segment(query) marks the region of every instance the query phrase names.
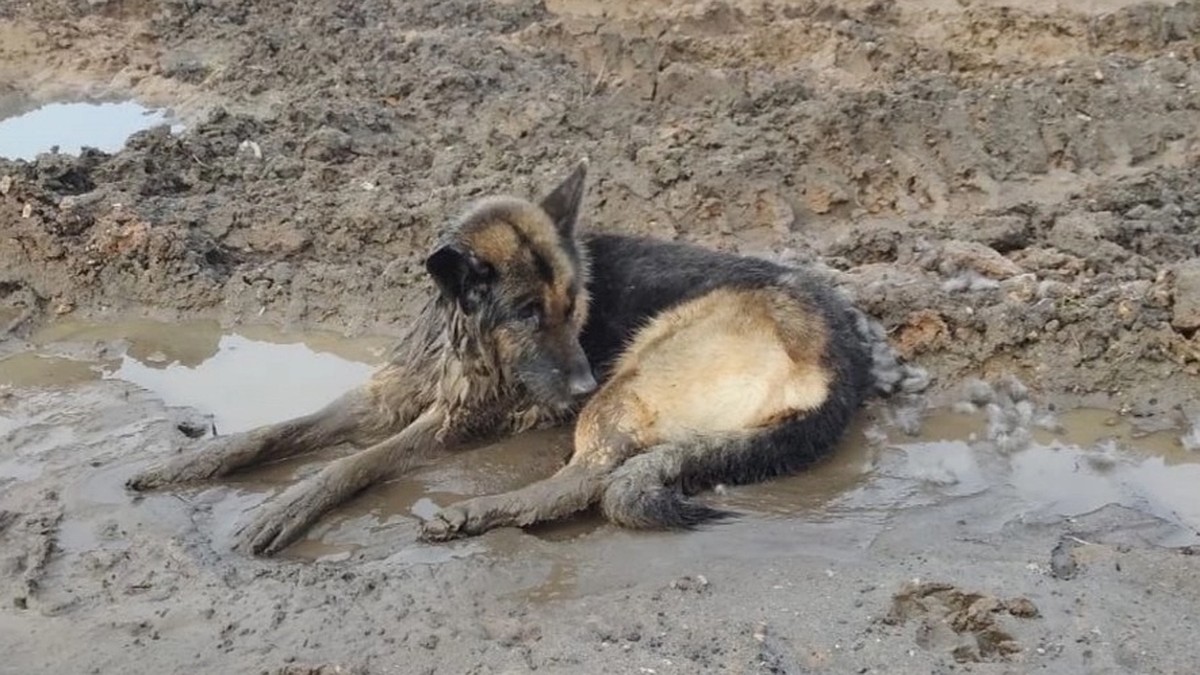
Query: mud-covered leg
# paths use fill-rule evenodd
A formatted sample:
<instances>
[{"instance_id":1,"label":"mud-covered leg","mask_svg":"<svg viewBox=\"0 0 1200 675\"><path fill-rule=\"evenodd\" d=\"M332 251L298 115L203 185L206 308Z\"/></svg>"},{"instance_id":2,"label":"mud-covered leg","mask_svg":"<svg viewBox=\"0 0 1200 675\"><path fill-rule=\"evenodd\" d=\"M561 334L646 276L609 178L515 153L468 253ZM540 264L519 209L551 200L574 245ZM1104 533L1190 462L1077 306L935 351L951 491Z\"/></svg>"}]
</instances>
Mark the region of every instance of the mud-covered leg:
<instances>
[{"instance_id":1,"label":"mud-covered leg","mask_svg":"<svg viewBox=\"0 0 1200 675\"><path fill-rule=\"evenodd\" d=\"M270 461L306 453L328 446L352 440L356 430L368 414L360 400L361 394L354 392L342 397L315 413L283 422L208 440L198 450L181 454L164 463L145 470L127 480L127 488L140 491L186 482L209 479L229 474L240 469Z\"/></svg>"},{"instance_id":2,"label":"mud-covered leg","mask_svg":"<svg viewBox=\"0 0 1200 675\"><path fill-rule=\"evenodd\" d=\"M600 390L579 414L574 435L575 450L569 463L552 476L511 492L471 499L444 508L422 526L422 539L434 541L477 535L497 527L530 525L562 518L586 509L598 500L606 482L606 477L625 459L636 453L643 445L643 436L618 431L619 421L635 413L628 402L621 399L621 390L613 385Z\"/></svg>"},{"instance_id":3,"label":"mud-covered leg","mask_svg":"<svg viewBox=\"0 0 1200 675\"><path fill-rule=\"evenodd\" d=\"M466 500L442 509L422 525L421 538L430 541L443 541L458 537L478 535L498 527L523 527L562 518L587 508L596 501L604 484L604 477L612 466L586 462L572 462L550 477L514 491Z\"/></svg>"},{"instance_id":4,"label":"mud-covered leg","mask_svg":"<svg viewBox=\"0 0 1200 675\"><path fill-rule=\"evenodd\" d=\"M249 553L270 555L280 550L301 536L325 512L343 503L366 488L404 472L434 452L444 449L435 437L445 417L440 410L431 407L400 433L365 450L332 462L315 475L289 488L278 497L261 507L257 515L236 533L237 548Z\"/></svg>"}]
</instances>

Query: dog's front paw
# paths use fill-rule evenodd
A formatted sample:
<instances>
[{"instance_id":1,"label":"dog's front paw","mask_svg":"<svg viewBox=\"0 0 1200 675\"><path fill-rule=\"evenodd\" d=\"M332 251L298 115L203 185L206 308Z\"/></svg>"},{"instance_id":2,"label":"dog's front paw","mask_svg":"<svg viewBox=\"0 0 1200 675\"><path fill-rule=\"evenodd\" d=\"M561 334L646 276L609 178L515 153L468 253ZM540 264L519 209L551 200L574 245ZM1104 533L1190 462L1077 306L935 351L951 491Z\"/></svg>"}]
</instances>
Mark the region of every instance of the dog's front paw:
<instances>
[{"instance_id":1,"label":"dog's front paw","mask_svg":"<svg viewBox=\"0 0 1200 675\"><path fill-rule=\"evenodd\" d=\"M252 440L243 435L235 435L213 438L201 443L198 448L173 457L165 462L142 471L130 477L125 484L127 489L138 492L152 490L179 484L212 479L225 475L233 468L229 459L244 451Z\"/></svg>"},{"instance_id":2,"label":"dog's front paw","mask_svg":"<svg viewBox=\"0 0 1200 675\"><path fill-rule=\"evenodd\" d=\"M307 480L292 486L277 498L262 505L254 518L235 533L235 549L252 555L269 556L273 555L304 535L311 526L328 510L340 501L337 495L328 489L326 483L321 480L323 475L319 474Z\"/></svg>"}]
</instances>

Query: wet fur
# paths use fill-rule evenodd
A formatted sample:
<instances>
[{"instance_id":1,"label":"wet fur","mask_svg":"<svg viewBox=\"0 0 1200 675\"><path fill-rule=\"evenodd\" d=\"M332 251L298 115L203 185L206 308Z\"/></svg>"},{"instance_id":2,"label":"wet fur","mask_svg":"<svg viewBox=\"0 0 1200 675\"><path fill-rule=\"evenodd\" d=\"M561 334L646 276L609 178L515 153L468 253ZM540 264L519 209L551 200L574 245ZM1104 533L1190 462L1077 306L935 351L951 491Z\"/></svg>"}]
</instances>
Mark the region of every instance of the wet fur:
<instances>
[{"instance_id":1,"label":"wet fur","mask_svg":"<svg viewBox=\"0 0 1200 675\"><path fill-rule=\"evenodd\" d=\"M802 469L829 454L867 396L922 388L924 374L898 363L879 327L819 278L802 270L688 245L620 235L574 233L587 165L583 163L538 205L504 196L479 202L445 232L426 263L433 282L428 302L387 363L369 382L312 415L209 441L203 448L137 474L127 484L137 490L221 476L253 465L347 441L362 448L268 502L240 532L240 547L254 553L273 553L297 538L326 511L373 484L400 474L424 460L468 444L576 419L575 452L567 465L553 476L509 493L481 497L450 506L423 525L424 538L443 539L559 518L598 504L609 520L628 527L689 527L727 515L690 498L711 485L755 482Z\"/></svg>"}]
</instances>

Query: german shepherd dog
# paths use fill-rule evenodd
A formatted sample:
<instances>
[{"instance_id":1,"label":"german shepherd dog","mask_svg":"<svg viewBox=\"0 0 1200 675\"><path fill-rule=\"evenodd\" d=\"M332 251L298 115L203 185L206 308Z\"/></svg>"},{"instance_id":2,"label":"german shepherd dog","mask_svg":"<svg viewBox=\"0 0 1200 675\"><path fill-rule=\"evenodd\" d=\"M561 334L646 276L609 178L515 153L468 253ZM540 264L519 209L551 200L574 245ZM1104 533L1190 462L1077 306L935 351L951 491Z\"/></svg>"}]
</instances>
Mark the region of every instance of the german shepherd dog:
<instances>
[{"instance_id":1,"label":"german shepherd dog","mask_svg":"<svg viewBox=\"0 0 1200 675\"><path fill-rule=\"evenodd\" d=\"M269 556L301 536L321 515L370 486L392 478L439 453L531 429L576 421L573 455L556 474L512 492L467 500L444 508L422 526L422 539L441 540L558 519L597 505L610 521L630 528L689 528L731 515L694 500L694 493L718 484L744 484L799 470L830 454L857 409L871 395L924 389L924 371L898 363L880 326L811 272L688 245L620 235L575 232L588 167L586 159L538 204L509 196L480 200L444 233L425 263L431 281L428 303L390 359L366 384L310 415L207 441L198 452L183 454L128 479L133 491L217 477L254 465L349 441L363 450L334 461L269 502L237 535L238 549Z\"/></svg>"}]
</instances>

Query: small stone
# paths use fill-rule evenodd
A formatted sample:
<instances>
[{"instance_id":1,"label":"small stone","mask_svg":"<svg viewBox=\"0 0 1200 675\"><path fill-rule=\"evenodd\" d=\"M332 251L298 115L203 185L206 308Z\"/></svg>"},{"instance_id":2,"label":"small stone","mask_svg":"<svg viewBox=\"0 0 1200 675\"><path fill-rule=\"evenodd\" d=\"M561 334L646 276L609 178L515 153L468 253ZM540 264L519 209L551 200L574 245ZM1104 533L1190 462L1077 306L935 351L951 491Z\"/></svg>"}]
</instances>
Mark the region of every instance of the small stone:
<instances>
[{"instance_id":1,"label":"small stone","mask_svg":"<svg viewBox=\"0 0 1200 675\"><path fill-rule=\"evenodd\" d=\"M832 211L833 207L847 202L849 198L842 190L833 186L815 186L809 190L805 196L805 201L809 209L815 214L826 214Z\"/></svg>"},{"instance_id":2,"label":"small stone","mask_svg":"<svg viewBox=\"0 0 1200 675\"><path fill-rule=\"evenodd\" d=\"M6 175L0 178L0 196L7 196L11 189L13 183L13 179L11 175Z\"/></svg>"},{"instance_id":3,"label":"small stone","mask_svg":"<svg viewBox=\"0 0 1200 675\"><path fill-rule=\"evenodd\" d=\"M348 159L352 152L352 137L344 131L327 126L323 126L305 139L301 155L306 158L329 162L339 162Z\"/></svg>"},{"instance_id":4,"label":"small stone","mask_svg":"<svg viewBox=\"0 0 1200 675\"><path fill-rule=\"evenodd\" d=\"M1010 250L1022 248L1029 242L1029 227L1027 218L1020 216L995 216L980 218L974 221L970 229L961 236L967 239L1000 250Z\"/></svg>"},{"instance_id":5,"label":"small stone","mask_svg":"<svg viewBox=\"0 0 1200 675\"><path fill-rule=\"evenodd\" d=\"M28 218L32 215L33 209L32 203L27 202L24 206L21 213L21 218Z\"/></svg>"},{"instance_id":6,"label":"small stone","mask_svg":"<svg viewBox=\"0 0 1200 675\"><path fill-rule=\"evenodd\" d=\"M906 317L898 332L895 342L896 349L904 358L909 358L917 354L938 349L948 340L950 331L945 321L939 313L930 309L922 309L911 313Z\"/></svg>"},{"instance_id":7,"label":"small stone","mask_svg":"<svg viewBox=\"0 0 1200 675\"><path fill-rule=\"evenodd\" d=\"M1039 611L1034 603L1027 598L1021 597L1008 599L1004 604L1007 610L1011 615L1022 618L1033 618L1039 616Z\"/></svg>"},{"instance_id":8,"label":"small stone","mask_svg":"<svg viewBox=\"0 0 1200 675\"><path fill-rule=\"evenodd\" d=\"M943 245L941 253L941 273L949 275L965 271L972 271L990 279L1003 280L1021 274L1023 271L1019 265L1006 258L993 248L977 242L957 240L951 240Z\"/></svg>"},{"instance_id":9,"label":"small stone","mask_svg":"<svg viewBox=\"0 0 1200 675\"><path fill-rule=\"evenodd\" d=\"M243 140L239 145L237 151L238 156L243 157L251 157L256 160L261 160L263 156L262 150L258 143L250 140Z\"/></svg>"}]
</instances>

